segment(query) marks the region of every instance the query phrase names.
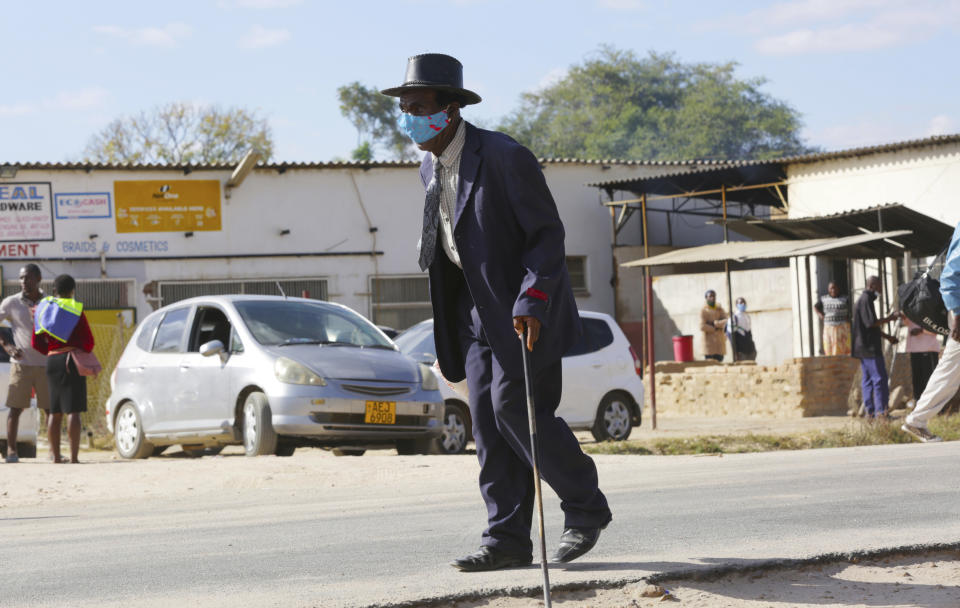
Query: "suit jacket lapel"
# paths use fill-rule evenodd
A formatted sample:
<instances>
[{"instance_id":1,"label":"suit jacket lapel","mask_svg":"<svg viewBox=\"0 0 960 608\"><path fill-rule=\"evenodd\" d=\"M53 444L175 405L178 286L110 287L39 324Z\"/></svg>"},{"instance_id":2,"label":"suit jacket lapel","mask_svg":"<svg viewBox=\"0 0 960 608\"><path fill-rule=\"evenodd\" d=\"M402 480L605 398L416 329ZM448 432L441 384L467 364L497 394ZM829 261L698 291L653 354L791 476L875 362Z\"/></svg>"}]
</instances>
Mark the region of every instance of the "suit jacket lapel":
<instances>
[{"instance_id":1,"label":"suit jacket lapel","mask_svg":"<svg viewBox=\"0 0 960 608\"><path fill-rule=\"evenodd\" d=\"M466 135L461 157L459 172L459 180L453 226L455 228L472 194L481 160L479 153L480 145L480 138L476 127L466 122Z\"/></svg>"}]
</instances>

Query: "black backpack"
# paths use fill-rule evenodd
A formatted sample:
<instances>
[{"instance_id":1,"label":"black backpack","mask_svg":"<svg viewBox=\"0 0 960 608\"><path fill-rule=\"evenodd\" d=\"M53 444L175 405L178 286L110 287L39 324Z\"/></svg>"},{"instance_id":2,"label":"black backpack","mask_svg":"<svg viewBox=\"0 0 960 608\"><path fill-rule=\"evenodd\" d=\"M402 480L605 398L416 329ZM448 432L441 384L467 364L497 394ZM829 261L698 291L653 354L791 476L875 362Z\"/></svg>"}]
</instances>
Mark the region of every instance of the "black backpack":
<instances>
[{"instance_id":1,"label":"black backpack","mask_svg":"<svg viewBox=\"0 0 960 608\"><path fill-rule=\"evenodd\" d=\"M900 310L912 321L924 329L945 336L951 334L948 326L947 311L940 292L940 281L933 277L933 269L946 251L937 256L926 271L917 274L912 281L899 286L898 291Z\"/></svg>"}]
</instances>

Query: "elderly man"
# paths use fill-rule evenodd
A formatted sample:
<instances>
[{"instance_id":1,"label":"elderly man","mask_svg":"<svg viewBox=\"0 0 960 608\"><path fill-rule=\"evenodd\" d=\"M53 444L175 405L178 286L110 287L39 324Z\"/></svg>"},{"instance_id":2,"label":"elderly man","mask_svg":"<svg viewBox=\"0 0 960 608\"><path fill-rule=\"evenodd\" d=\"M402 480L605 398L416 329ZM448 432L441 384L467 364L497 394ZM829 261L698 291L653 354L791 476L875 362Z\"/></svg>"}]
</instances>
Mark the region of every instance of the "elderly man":
<instances>
[{"instance_id":1,"label":"elderly man","mask_svg":"<svg viewBox=\"0 0 960 608\"><path fill-rule=\"evenodd\" d=\"M450 564L463 571L482 571L529 565L532 561L531 527L534 504L534 485L527 419L522 347L530 351L542 477L560 496L566 527L552 561L567 562L589 552L612 517L592 460L584 454L566 423L555 415L561 396L561 357L582 332L565 262L564 229L535 155L504 134L477 128L461 119L460 108L480 102L479 95L462 87L462 64L451 56L427 53L409 58L404 84L381 92L400 98L401 127L425 154L420 173L426 192L419 256L420 268L429 272L437 354L443 376L454 382L466 378L480 473L480 488L489 519L479 550ZM517 338L527 332L525 345Z\"/></svg>"},{"instance_id":2,"label":"elderly man","mask_svg":"<svg viewBox=\"0 0 960 608\"><path fill-rule=\"evenodd\" d=\"M886 339L895 345L899 342L894 336L884 333L881 329L882 325L896 319L899 313L895 313L878 319L874 307L874 303L882 286L881 280L876 276L869 276L867 280L865 289L857 301L853 316L852 331L853 341L852 356L859 359L861 363L863 398L867 416L873 418L886 417L889 395L889 384L881 339Z\"/></svg>"},{"instance_id":3,"label":"elderly man","mask_svg":"<svg viewBox=\"0 0 960 608\"><path fill-rule=\"evenodd\" d=\"M727 315L722 306L716 302L716 292L711 289L705 292L705 304L700 313L704 355L706 359L711 359L722 362L724 357L726 344L724 329L727 319Z\"/></svg>"},{"instance_id":4,"label":"elderly man","mask_svg":"<svg viewBox=\"0 0 960 608\"><path fill-rule=\"evenodd\" d=\"M949 314L948 321L951 332L939 362L931 375L914 411L909 414L901 428L906 432L923 442L935 442L942 440L927 429L927 422L941 410L960 389L960 224L957 225L949 247L940 279L940 291Z\"/></svg>"}]
</instances>

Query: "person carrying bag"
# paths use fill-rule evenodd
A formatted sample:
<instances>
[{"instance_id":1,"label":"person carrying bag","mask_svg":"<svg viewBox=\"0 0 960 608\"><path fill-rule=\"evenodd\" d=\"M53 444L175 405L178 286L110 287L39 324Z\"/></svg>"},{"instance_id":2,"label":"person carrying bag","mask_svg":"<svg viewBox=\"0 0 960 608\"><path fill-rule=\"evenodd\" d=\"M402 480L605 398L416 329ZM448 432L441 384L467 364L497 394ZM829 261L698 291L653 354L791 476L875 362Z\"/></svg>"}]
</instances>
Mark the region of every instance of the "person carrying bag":
<instances>
[{"instance_id":1,"label":"person carrying bag","mask_svg":"<svg viewBox=\"0 0 960 608\"><path fill-rule=\"evenodd\" d=\"M71 454L70 463L77 463L81 429L81 413L87 411L86 375L92 375L94 369L100 366L93 353L94 340L81 303L73 299L76 286L75 280L69 275L64 274L56 277L54 284L54 296L44 298L37 306L34 321L33 348L47 356L46 372L50 390L50 415L48 421L48 434L51 456L54 462L65 462L60 453L61 422L64 414L68 415L68 434ZM87 373L81 373L81 366Z\"/></svg>"},{"instance_id":2,"label":"person carrying bag","mask_svg":"<svg viewBox=\"0 0 960 608\"><path fill-rule=\"evenodd\" d=\"M940 283L937 277L933 276L935 266L943 264L947 251L946 247L941 253L936 256L926 271L917 274L910 282L902 284L898 289L898 295L901 311L908 319L926 331L947 337L950 333L947 311L940 289Z\"/></svg>"}]
</instances>

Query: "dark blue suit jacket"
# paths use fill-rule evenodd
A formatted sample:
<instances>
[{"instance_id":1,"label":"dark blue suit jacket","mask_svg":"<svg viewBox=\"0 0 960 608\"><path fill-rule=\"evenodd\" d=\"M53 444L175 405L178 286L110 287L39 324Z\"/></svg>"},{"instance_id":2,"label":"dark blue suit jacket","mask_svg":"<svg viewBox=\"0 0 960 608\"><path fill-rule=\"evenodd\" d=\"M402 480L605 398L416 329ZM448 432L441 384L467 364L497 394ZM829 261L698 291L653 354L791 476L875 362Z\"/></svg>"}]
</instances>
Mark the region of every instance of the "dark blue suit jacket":
<instances>
[{"instance_id":1,"label":"dark blue suit jacket","mask_svg":"<svg viewBox=\"0 0 960 608\"><path fill-rule=\"evenodd\" d=\"M454 237L463 267L462 273L447 257L438 238L436 255L429 271L436 347L441 370L449 381L460 381L465 377L464 362L457 325L457 295L464 278L476 307L485 336L499 364L509 376L523 377L521 344L513 328L513 316L534 316L542 323L541 333L530 357L534 371L556 361L577 341L581 331L580 321L565 262L564 228L537 159L530 151L502 133L479 129L466 122L466 136L462 153L454 219ZM433 173L432 154L426 154L421 166L421 179L426 187Z\"/></svg>"}]
</instances>

